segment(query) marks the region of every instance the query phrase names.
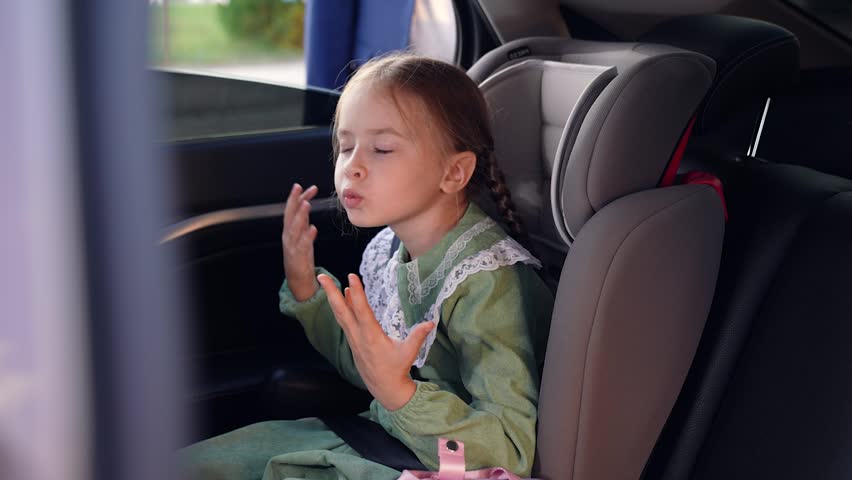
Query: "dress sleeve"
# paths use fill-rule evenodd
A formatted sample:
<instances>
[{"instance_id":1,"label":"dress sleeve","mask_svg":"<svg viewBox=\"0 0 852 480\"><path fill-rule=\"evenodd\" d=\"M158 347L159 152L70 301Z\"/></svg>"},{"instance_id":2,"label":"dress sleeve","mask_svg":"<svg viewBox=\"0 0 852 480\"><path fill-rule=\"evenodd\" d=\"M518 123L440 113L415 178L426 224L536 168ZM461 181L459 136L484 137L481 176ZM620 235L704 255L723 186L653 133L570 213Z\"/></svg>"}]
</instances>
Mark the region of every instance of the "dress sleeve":
<instances>
[{"instance_id":1,"label":"dress sleeve","mask_svg":"<svg viewBox=\"0 0 852 480\"><path fill-rule=\"evenodd\" d=\"M356 368L350 347L342 330L335 318L324 290L320 287L311 298L301 302L295 299L285 279L279 293L279 308L282 313L295 318L300 322L311 345L325 357L338 371L346 380L362 389L367 389ZM321 267L317 267L315 271L316 275L323 273L330 276L339 288L340 284L339 280Z\"/></svg>"},{"instance_id":2,"label":"dress sleeve","mask_svg":"<svg viewBox=\"0 0 852 480\"><path fill-rule=\"evenodd\" d=\"M377 402L373 402L374 414L387 431L407 445L428 468L437 469L437 439L441 437L464 441L468 469L502 466L521 476L529 476L534 460L538 394L538 377L531 328L541 315L550 316L552 296L534 291L529 295L524 292L526 277L518 272L528 267L505 267L492 271L480 272L469 277L442 306L442 322L446 322L448 336L456 352L460 377L471 399L469 403L456 394L439 388L437 384L429 382L417 382L417 388L411 400L398 410L388 411Z\"/></svg>"}]
</instances>

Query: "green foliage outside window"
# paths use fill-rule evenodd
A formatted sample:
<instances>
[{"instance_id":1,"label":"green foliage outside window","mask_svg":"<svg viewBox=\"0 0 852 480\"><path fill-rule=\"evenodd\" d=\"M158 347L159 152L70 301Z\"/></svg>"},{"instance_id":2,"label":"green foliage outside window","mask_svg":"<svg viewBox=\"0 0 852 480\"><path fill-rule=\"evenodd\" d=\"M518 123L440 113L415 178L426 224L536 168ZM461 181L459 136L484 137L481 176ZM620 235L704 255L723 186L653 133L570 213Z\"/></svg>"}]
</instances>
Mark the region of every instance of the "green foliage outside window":
<instances>
[{"instance_id":1,"label":"green foliage outside window","mask_svg":"<svg viewBox=\"0 0 852 480\"><path fill-rule=\"evenodd\" d=\"M303 45L304 3L300 1L262 0L231 0L228 4L218 6L220 18L225 29L234 38L260 41L272 47L279 48L301 49Z\"/></svg>"},{"instance_id":2,"label":"green foliage outside window","mask_svg":"<svg viewBox=\"0 0 852 480\"><path fill-rule=\"evenodd\" d=\"M278 62L302 57L304 4L301 0L232 0L226 4L218 4L211 2L189 2L178 0L164 0L150 3L150 60L153 65L217 65L258 62Z\"/></svg>"}]
</instances>

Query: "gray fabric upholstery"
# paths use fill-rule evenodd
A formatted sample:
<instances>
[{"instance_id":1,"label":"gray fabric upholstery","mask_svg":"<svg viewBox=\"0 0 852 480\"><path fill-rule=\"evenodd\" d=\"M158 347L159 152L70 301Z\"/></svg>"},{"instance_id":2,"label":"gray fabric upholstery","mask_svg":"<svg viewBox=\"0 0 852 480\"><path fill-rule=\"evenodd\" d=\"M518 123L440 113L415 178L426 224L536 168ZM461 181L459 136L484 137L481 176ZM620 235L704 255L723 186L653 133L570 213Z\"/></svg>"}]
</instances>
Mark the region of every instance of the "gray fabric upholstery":
<instances>
[{"instance_id":1,"label":"gray fabric upholstery","mask_svg":"<svg viewBox=\"0 0 852 480\"><path fill-rule=\"evenodd\" d=\"M530 58L534 58L580 64L615 66L618 70L623 72L650 58L674 54L691 54L709 70L715 73L715 62L708 57L668 45L628 42L601 42L580 40L562 37L530 37L509 42L483 55L467 72L474 81L481 82L499 70Z\"/></svg>"},{"instance_id":2,"label":"gray fabric upholstery","mask_svg":"<svg viewBox=\"0 0 852 480\"><path fill-rule=\"evenodd\" d=\"M551 213L556 215L556 222L540 222L540 230L547 234L547 228L565 224L569 234L568 242L591 215L613 200L627 194L656 187L689 120L694 114L712 81L715 70L714 62L706 56L672 47L652 44L592 42L556 37L537 37L510 42L486 54L467 72L474 80L481 81L493 74L532 57L579 64L616 67L618 75L602 91L581 124L576 143L572 149L553 158L560 173L555 177L565 183L553 186ZM504 169L528 160L516 159L497 148L498 160ZM560 89L556 84L545 104L559 101L559 95L569 95L570 87ZM530 186L517 183L510 177L509 186L514 195L525 195ZM543 134L551 143L556 133L551 129ZM495 131L497 137L511 133L511 128L501 131L498 127ZM532 125L514 125L518 128L534 130ZM539 156L542 151L528 152L525 158L534 153ZM529 182L529 176L522 176L523 182ZM526 95L517 90L513 95Z\"/></svg>"},{"instance_id":3,"label":"gray fabric upholstery","mask_svg":"<svg viewBox=\"0 0 852 480\"><path fill-rule=\"evenodd\" d=\"M618 76L604 91L590 111L581 129L579 138L566 165L565 183L560 200L564 219L570 231L575 232L597 211L615 199L628 194L657 186L671 158L677 143L713 79L713 71L696 59L697 54L685 53L660 56L642 62L631 71Z\"/></svg>"},{"instance_id":4,"label":"gray fabric upholstery","mask_svg":"<svg viewBox=\"0 0 852 480\"><path fill-rule=\"evenodd\" d=\"M497 159L507 178L514 202L530 234L537 238L548 238L558 242L558 227L562 227L562 222L554 223L551 205L551 181L555 160L571 151L579 130L587 113L602 90L616 75L615 68L561 63L538 60L528 60L498 72L480 85L493 114L493 126Z\"/></svg>"},{"instance_id":5,"label":"gray fabric upholstery","mask_svg":"<svg viewBox=\"0 0 852 480\"><path fill-rule=\"evenodd\" d=\"M681 135L713 79L714 63L706 57L671 47L646 44L618 44L548 38L513 41L484 56L468 73L475 79L487 79L480 85L493 111L496 155L519 211L533 236L572 245L561 269L544 368L539 410L537 475L550 480L638 479L684 380L709 311L719 264L724 226L722 204L711 186L693 185L656 189Z\"/></svg>"},{"instance_id":6,"label":"gray fabric upholstery","mask_svg":"<svg viewBox=\"0 0 852 480\"><path fill-rule=\"evenodd\" d=\"M721 205L713 188L700 185L686 185L634 193L615 201L598 211L579 232L562 271L550 332L539 406L537 476L552 480L616 479L637 480L682 386L711 304L720 259L724 223Z\"/></svg>"}]
</instances>

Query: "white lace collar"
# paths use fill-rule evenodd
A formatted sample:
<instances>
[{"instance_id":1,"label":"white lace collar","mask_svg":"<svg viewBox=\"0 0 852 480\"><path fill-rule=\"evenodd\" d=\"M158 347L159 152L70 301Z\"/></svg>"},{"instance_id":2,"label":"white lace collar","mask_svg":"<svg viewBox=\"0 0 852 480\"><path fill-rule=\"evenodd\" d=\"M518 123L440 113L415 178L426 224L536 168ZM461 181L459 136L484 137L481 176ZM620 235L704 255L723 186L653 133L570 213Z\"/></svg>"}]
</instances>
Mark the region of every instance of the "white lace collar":
<instances>
[{"instance_id":1,"label":"white lace collar","mask_svg":"<svg viewBox=\"0 0 852 480\"><path fill-rule=\"evenodd\" d=\"M455 262L460 254L472 239L496 224L491 218L487 217L474 225L457 238L447 250L439 266L420 284L419 262L412 261L405 264L407 270L409 301L412 305L419 305L438 284L442 280L446 277L449 270Z\"/></svg>"},{"instance_id":2,"label":"white lace collar","mask_svg":"<svg viewBox=\"0 0 852 480\"><path fill-rule=\"evenodd\" d=\"M412 323L431 321L437 324L440 319L440 309L443 302L453 294L458 286L471 275L483 271L490 271L520 262L541 267L540 262L514 240L508 237L502 239L490 246L455 263L457 258L471 240L495 224L493 220L486 218L463 233L447 250L438 268L421 283L416 261L407 263L409 286L409 302L414 305L419 305L432 289L443 283L434 303L427 308L424 317ZM394 235L390 228L386 228L370 241L363 255L360 271L368 301L385 333L394 339L403 340L408 336L410 329L406 324L399 293L398 271L400 263L400 248L391 254L390 250ZM419 368L423 366L436 336L437 329L432 329L413 364Z\"/></svg>"}]
</instances>

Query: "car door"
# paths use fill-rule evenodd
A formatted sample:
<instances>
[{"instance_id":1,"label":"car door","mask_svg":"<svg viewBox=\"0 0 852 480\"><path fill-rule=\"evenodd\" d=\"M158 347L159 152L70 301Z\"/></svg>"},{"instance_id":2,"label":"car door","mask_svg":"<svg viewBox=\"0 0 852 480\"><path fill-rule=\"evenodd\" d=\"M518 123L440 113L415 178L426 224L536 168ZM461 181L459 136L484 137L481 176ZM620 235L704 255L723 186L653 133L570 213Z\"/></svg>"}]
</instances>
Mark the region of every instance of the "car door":
<instances>
[{"instance_id":1,"label":"car door","mask_svg":"<svg viewBox=\"0 0 852 480\"><path fill-rule=\"evenodd\" d=\"M164 70L157 72L171 93L172 138L164 142L176 179L177 200L173 220L163 231L162 247L176 249L180 260L176 268L190 286L191 334L195 344L189 361L197 376L189 399L203 426L198 435L207 436L266 418L297 418L325 413L363 411L368 395L344 384L325 360L310 347L297 321L279 314L277 293L284 278L280 240L284 200L294 182L320 187L313 205L310 219L320 232L315 246L317 262L338 276L357 271L361 252L375 230L358 230L347 224L333 197L333 166L330 125L338 94L331 91L275 85L220 77Z\"/></svg>"}]
</instances>

